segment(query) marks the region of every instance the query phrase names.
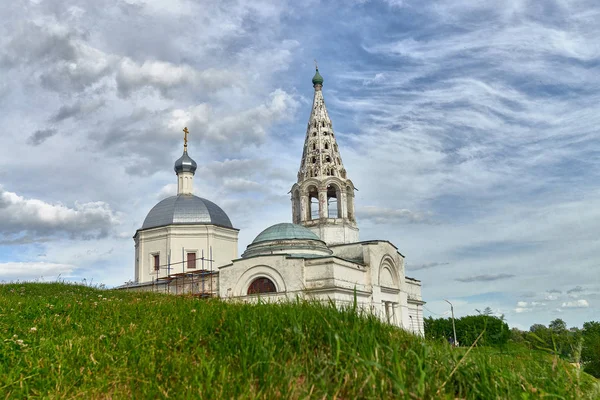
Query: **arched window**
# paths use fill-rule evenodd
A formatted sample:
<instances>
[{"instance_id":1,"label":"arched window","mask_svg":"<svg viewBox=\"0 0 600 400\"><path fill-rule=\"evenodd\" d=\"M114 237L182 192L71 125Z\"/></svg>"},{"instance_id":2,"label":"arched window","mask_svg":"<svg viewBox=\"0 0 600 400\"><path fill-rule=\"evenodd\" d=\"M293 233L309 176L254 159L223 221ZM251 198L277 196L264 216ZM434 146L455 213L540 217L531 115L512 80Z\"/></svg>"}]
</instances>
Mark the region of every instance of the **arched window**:
<instances>
[{"instance_id":1,"label":"arched window","mask_svg":"<svg viewBox=\"0 0 600 400\"><path fill-rule=\"evenodd\" d=\"M316 137L317 136L317 132L315 132L317 131L313 132L313 136Z\"/></svg>"},{"instance_id":2,"label":"arched window","mask_svg":"<svg viewBox=\"0 0 600 400\"><path fill-rule=\"evenodd\" d=\"M312 159L312 163L315 164L316 162L316 157L313 157Z\"/></svg>"},{"instance_id":3,"label":"arched window","mask_svg":"<svg viewBox=\"0 0 600 400\"><path fill-rule=\"evenodd\" d=\"M319 219L319 208L320 206L318 198L318 190L316 186L312 186L308 188L308 208L309 206L308 212L308 216L309 220ZM314 176L317 176L316 172Z\"/></svg>"},{"instance_id":4,"label":"arched window","mask_svg":"<svg viewBox=\"0 0 600 400\"><path fill-rule=\"evenodd\" d=\"M275 284L269 279L265 277L262 277L254 279L248 288L247 293L249 295L261 293L273 293L277 292Z\"/></svg>"},{"instance_id":5,"label":"arched window","mask_svg":"<svg viewBox=\"0 0 600 400\"><path fill-rule=\"evenodd\" d=\"M326 155L325 160L327 162L331 162L331 159L329 155Z\"/></svg>"},{"instance_id":6,"label":"arched window","mask_svg":"<svg viewBox=\"0 0 600 400\"><path fill-rule=\"evenodd\" d=\"M325 121L322 122L322 127L325 127Z\"/></svg>"},{"instance_id":7,"label":"arched window","mask_svg":"<svg viewBox=\"0 0 600 400\"><path fill-rule=\"evenodd\" d=\"M316 150L316 143L313 143L313 147L312 145L313 150Z\"/></svg>"},{"instance_id":8,"label":"arched window","mask_svg":"<svg viewBox=\"0 0 600 400\"><path fill-rule=\"evenodd\" d=\"M335 185L332 184L327 186L327 218L342 218L341 211L341 206L338 201L340 197L340 189ZM330 171L332 176L334 174Z\"/></svg>"},{"instance_id":9,"label":"arched window","mask_svg":"<svg viewBox=\"0 0 600 400\"><path fill-rule=\"evenodd\" d=\"M324 144L324 147L326 150L329 149L329 146L327 142Z\"/></svg>"}]
</instances>

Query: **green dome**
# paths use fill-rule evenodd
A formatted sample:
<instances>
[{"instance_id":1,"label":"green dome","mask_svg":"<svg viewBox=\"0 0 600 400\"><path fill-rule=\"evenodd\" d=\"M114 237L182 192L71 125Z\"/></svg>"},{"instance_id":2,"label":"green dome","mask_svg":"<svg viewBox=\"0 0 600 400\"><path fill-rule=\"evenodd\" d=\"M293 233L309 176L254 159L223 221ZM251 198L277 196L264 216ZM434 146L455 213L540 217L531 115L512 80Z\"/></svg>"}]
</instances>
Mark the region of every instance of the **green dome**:
<instances>
[{"instance_id":1,"label":"green dome","mask_svg":"<svg viewBox=\"0 0 600 400\"><path fill-rule=\"evenodd\" d=\"M321 239L313 232L303 226L291 223L279 223L268 228L263 231L256 237L252 243L253 244L266 241L300 239L319 240Z\"/></svg>"},{"instance_id":2,"label":"green dome","mask_svg":"<svg viewBox=\"0 0 600 400\"><path fill-rule=\"evenodd\" d=\"M324 80L323 81L323 77L320 74L317 68L316 71L316 72L312 80L313 85L319 84L322 85Z\"/></svg>"}]
</instances>

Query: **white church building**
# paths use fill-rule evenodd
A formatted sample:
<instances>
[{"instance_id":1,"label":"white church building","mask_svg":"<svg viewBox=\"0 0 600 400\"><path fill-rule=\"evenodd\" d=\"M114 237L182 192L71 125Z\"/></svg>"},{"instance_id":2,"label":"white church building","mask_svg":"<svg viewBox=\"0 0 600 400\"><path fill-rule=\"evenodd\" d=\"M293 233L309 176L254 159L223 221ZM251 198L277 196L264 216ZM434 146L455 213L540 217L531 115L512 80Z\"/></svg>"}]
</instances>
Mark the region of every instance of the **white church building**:
<instances>
[{"instance_id":1,"label":"white church building","mask_svg":"<svg viewBox=\"0 0 600 400\"><path fill-rule=\"evenodd\" d=\"M332 123L327 111L322 93L323 79L318 70L313 78L314 100L307 126L303 153L296 183L291 187L292 223L280 223L266 228L247 247L243 254L238 255L238 232L225 212L216 204L193 194L193 179L198 164L187 153L187 127L185 131L184 153L175 163L178 186L178 193L161 201L152 208L135 235L135 282L124 285L120 289L161 291L170 293L215 296L228 300L249 301L263 300L268 301L294 300L298 298L329 302L339 305L352 305L355 300L361 309L376 315L385 321L421 335L424 331L420 281L405 276L404 257L392 243L386 240L360 241L354 206L355 189L343 165Z\"/></svg>"}]
</instances>

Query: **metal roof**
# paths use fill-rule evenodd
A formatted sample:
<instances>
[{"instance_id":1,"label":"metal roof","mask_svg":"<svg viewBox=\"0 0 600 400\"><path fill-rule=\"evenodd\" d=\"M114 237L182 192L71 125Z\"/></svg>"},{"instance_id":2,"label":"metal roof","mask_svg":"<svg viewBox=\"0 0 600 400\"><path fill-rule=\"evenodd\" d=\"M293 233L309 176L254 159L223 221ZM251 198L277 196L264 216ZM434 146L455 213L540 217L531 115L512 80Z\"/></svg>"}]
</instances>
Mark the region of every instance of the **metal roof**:
<instances>
[{"instance_id":1,"label":"metal roof","mask_svg":"<svg viewBox=\"0 0 600 400\"><path fill-rule=\"evenodd\" d=\"M141 230L174 224L182 225L199 224L210 224L228 228L233 228L230 220L226 213L216 204L208 200L189 194L180 194L180 195L169 197L161 201L152 208L145 219Z\"/></svg>"},{"instance_id":2,"label":"metal roof","mask_svg":"<svg viewBox=\"0 0 600 400\"><path fill-rule=\"evenodd\" d=\"M197 164L187 153L184 149L182 156L175 162L174 169L176 173L183 172L183 171L190 172L194 173L197 168Z\"/></svg>"},{"instance_id":3,"label":"metal roof","mask_svg":"<svg viewBox=\"0 0 600 400\"><path fill-rule=\"evenodd\" d=\"M259 242L276 240L295 239L300 239L321 240L316 234L303 226L291 223L282 223L271 226L263 231L254 239L253 244Z\"/></svg>"}]
</instances>

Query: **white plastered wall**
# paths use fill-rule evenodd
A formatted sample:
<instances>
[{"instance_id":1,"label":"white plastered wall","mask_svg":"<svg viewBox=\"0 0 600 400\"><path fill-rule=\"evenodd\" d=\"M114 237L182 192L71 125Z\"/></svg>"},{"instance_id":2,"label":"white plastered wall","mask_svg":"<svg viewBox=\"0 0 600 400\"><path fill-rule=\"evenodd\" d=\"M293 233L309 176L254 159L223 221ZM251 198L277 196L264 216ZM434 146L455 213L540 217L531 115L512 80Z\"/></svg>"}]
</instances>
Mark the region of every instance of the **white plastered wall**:
<instances>
[{"instance_id":1,"label":"white plastered wall","mask_svg":"<svg viewBox=\"0 0 600 400\"><path fill-rule=\"evenodd\" d=\"M186 254L195 251L197 259L201 257L203 251L205 259L209 260L211 246L213 262L212 268L215 272L219 266L229 263L238 256L238 230L212 225L199 225L170 225L163 227L149 229L137 232L134 238L136 245L136 280L140 283L152 281L157 278L167 276L169 272L167 265L169 261L168 255L170 254L170 274L202 269L202 260L196 260L196 269L188 269ZM158 272L154 270L153 254L159 254L161 268ZM210 264L207 260L204 264L204 269L210 270Z\"/></svg>"}]
</instances>

